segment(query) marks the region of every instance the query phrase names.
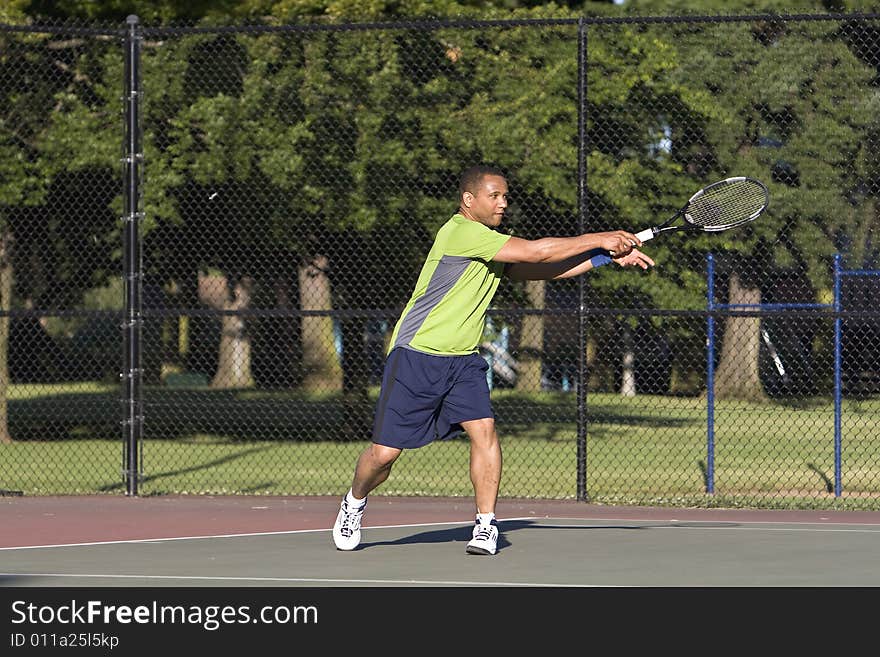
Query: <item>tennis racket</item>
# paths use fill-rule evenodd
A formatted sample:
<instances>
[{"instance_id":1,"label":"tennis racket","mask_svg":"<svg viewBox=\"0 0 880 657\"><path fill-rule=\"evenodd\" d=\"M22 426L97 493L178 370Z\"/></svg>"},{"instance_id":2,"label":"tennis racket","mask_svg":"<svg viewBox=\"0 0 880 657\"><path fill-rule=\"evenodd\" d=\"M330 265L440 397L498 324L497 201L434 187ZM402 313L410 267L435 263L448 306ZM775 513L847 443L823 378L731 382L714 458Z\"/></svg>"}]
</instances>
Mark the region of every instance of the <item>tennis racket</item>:
<instances>
[{"instance_id":1,"label":"tennis racket","mask_svg":"<svg viewBox=\"0 0 880 657\"><path fill-rule=\"evenodd\" d=\"M635 234L643 243L665 232L688 230L692 231L719 232L740 226L753 221L767 209L769 202L769 190L761 181L746 177L731 177L711 184L699 190L672 216L663 223ZM679 225L672 225L680 216L685 222Z\"/></svg>"}]
</instances>

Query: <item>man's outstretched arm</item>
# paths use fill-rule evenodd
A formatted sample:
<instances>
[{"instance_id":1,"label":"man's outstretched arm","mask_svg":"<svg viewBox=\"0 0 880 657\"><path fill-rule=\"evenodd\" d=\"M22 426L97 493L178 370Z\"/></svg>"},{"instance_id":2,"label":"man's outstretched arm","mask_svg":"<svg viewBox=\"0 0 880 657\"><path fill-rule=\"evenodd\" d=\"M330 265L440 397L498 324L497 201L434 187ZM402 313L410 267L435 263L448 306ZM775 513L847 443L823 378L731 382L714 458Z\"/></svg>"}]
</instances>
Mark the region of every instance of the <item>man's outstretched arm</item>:
<instances>
[{"instance_id":1,"label":"man's outstretched arm","mask_svg":"<svg viewBox=\"0 0 880 657\"><path fill-rule=\"evenodd\" d=\"M650 257L637 249L631 248L626 254L611 258L602 250L598 249L579 254L560 262L542 263L508 263L505 268L505 274L509 277L516 280L547 280L568 278L582 274L610 261L622 266L637 266L645 269L656 264Z\"/></svg>"},{"instance_id":2,"label":"man's outstretched arm","mask_svg":"<svg viewBox=\"0 0 880 657\"><path fill-rule=\"evenodd\" d=\"M549 237L531 240L511 236L492 260L507 263L558 263L596 249L626 255L632 249L641 245L641 240L632 233L620 230L607 232L589 233L571 237Z\"/></svg>"}]
</instances>

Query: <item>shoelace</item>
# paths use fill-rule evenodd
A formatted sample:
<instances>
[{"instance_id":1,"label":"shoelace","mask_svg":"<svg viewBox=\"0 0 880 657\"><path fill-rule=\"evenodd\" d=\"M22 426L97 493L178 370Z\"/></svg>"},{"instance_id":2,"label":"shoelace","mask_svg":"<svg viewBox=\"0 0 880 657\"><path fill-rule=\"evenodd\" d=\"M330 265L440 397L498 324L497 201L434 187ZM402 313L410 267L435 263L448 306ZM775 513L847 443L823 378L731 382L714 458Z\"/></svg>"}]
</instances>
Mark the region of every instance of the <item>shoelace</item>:
<instances>
[{"instance_id":1,"label":"shoelace","mask_svg":"<svg viewBox=\"0 0 880 657\"><path fill-rule=\"evenodd\" d=\"M359 529L363 510L362 508L357 510L352 511L346 506L345 512L342 521L340 532L343 536L350 537L355 531Z\"/></svg>"},{"instance_id":2,"label":"shoelace","mask_svg":"<svg viewBox=\"0 0 880 657\"><path fill-rule=\"evenodd\" d=\"M490 540L492 535L492 527L480 524L477 533L474 537L474 539L479 540Z\"/></svg>"}]
</instances>

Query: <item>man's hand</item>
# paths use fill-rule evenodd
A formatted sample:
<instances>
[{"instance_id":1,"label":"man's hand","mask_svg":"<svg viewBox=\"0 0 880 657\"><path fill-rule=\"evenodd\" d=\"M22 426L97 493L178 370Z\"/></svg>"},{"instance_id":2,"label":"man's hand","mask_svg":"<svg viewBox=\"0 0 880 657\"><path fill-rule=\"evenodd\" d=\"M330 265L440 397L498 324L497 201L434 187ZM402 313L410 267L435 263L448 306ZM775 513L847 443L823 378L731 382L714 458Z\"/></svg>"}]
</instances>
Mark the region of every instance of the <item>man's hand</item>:
<instances>
[{"instance_id":1,"label":"man's hand","mask_svg":"<svg viewBox=\"0 0 880 657\"><path fill-rule=\"evenodd\" d=\"M618 256L612 256L612 260L620 266L638 266L644 269L648 269L649 266L653 266L655 263L651 258L637 249L633 248L628 252Z\"/></svg>"},{"instance_id":2,"label":"man's hand","mask_svg":"<svg viewBox=\"0 0 880 657\"><path fill-rule=\"evenodd\" d=\"M633 249L641 245L641 241L634 234L627 231L618 230L598 234L600 241L601 248L612 254L619 254L622 256L628 253Z\"/></svg>"}]
</instances>

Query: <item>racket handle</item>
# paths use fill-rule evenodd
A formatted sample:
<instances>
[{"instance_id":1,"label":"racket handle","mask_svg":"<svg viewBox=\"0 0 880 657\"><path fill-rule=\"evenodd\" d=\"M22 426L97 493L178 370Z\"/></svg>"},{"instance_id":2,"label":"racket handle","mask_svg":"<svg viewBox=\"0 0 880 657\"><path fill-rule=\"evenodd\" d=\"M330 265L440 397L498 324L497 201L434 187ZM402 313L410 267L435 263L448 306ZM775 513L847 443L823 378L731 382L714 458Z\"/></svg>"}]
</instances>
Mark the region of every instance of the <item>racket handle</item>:
<instances>
[{"instance_id":1,"label":"racket handle","mask_svg":"<svg viewBox=\"0 0 880 657\"><path fill-rule=\"evenodd\" d=\"M635 234L640 241L644 242L653 238L654 234L653 228L649 228Z\"/></svg>"},{"instance_id":2,"label":"racket handle","mask_svg":"<svg viewBox=\"0 0 880 657\"><path fill-rule=\"evenodd\" d=\"M635 234L638 239L642 242L644 242L653 238L655 234L653 228L649 228ZM616 256L616 252L611 251L609 252L612 257Z\"/></svg>"}]
</instances>

